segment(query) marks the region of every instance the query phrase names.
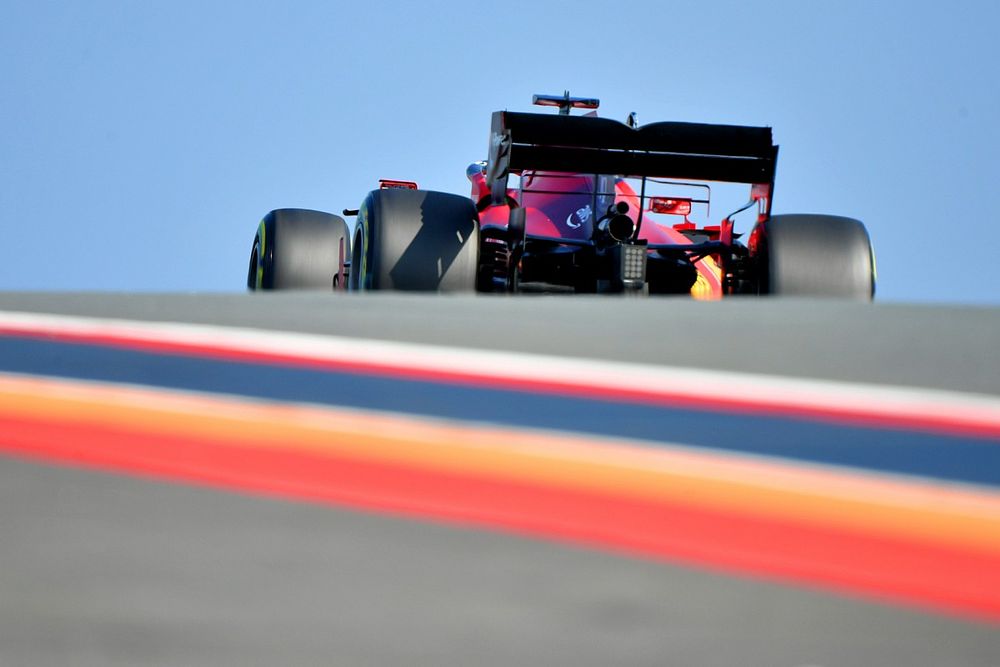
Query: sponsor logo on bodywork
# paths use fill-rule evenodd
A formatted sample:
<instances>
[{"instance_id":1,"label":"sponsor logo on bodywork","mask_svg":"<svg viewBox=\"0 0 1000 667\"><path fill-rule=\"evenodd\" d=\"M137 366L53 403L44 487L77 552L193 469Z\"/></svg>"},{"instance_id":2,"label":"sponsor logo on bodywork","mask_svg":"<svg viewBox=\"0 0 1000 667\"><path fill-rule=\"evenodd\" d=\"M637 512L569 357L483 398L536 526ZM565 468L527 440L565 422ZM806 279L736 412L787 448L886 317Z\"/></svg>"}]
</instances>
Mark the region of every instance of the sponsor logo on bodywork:
<instances>
[{"instance_id":1,"label":"sponsor logo on bodywork","mask_svg":"<svg viewBox=\"0 0 1000 667\"><path fill-rule=\"evenodd\" d=\"M592 219L592 210L589 204L568 215L566 221L566 225L570 228L575 229L580 228L583 224L587 224Z\"/></svg>"}]
</instances>

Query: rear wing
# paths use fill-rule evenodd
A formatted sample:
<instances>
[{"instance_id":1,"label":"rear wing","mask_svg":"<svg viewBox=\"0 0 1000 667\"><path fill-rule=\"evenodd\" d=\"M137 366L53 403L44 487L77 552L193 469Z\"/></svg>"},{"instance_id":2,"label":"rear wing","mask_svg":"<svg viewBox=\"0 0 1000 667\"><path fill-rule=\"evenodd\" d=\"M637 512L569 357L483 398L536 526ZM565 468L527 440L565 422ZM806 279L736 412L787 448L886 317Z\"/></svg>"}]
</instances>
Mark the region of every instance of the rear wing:
<instances>
[{"instance_id":1,"label":"rear wing","mask_svg":"<svg viewBox=\"0 0 1000 667\"><path fill-rule=\"evenodd\" d=\"M773 184L778 148L773 144L771 128L672 122L657 122L634 128L614 120L583 116L553 115L500 111L493 113L486 181L493 192L503 192L508 174L529 170L719 181L753 184Z\"/></svg>"}]
</instances>

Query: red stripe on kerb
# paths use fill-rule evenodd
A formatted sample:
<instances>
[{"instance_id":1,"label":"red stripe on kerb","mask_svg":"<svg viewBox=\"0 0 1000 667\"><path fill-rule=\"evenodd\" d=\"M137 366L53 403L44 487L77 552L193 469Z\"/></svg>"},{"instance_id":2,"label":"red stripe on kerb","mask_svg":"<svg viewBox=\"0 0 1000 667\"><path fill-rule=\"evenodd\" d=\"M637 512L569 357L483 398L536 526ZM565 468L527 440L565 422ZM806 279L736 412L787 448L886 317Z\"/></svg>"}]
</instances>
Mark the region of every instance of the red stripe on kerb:
<instances>
[{"instance_id":1,"label":"red stripe on kerb","mask_svg":"<svg viewBox=\"0 0 1000 667\"><path fill-rule=\"evenodd\" d=\"M300 354L255 351L217 345L160 340L113 334L94 334L33 329L0 325L0 334L61 342L91 344L156 353L181 355L228 361L278 365L300 368L353 373L391 378L445 383L476 387L594 399L617 403L637 403L710 412L725 412L799 419L875 428L913 430L944 434L1000 439L1000 426L948 419L940 416L926 417L907 415L877 414L820 406L786 405L725 397L725 387L719 387L719 394L710 399L681 392L649 391L616 387L612 390L606 387L564 381L505 377L484 373L447 371L430 368L312 357Z\"/></svg>"},{"instance_id":2,"label":"red stripe on kerb","mask_svg":"<svg viewBox=\"0 0 1000 667\"><path fill-rule=\"evenodd\" d=\"M290 450L261 449L224 445L205 439L132 432L121 427L47 423L15 418L0 420L0 448L33 457L273 495L469 525L484 526L520 534L550 538L713 569L799 583L976 618L1000 621L1000 555L908 539L893 539L795 521L762 518L689 506L681 503L618 497L613 494L482 476L452 474L394 463L376 462Z\"/></svg>"}]
</instances>

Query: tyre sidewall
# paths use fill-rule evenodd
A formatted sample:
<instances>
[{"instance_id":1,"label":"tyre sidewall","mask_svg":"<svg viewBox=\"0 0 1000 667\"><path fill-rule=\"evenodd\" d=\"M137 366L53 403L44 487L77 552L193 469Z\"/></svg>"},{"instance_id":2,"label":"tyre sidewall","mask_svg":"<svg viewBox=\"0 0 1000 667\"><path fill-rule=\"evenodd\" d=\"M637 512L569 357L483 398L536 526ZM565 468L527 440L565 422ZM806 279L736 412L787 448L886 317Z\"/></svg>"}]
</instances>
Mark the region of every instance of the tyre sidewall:
<instances>
[{"instance_id":1,"label":"tyre sidewall","mask_svg":"<svg viewBox=\"0 0 1000 667\"><path fill-rule=\"evenodd\" d=\"M846 298L869 301L874 295L874 259L868 232L860 221L846 217L812 214L790 214L773 216L755 228L751 238L751 250L757 270L759 293L788 296Z\"/></svg>"},{"instance_id":2,"label":"tyre sidewall","mask_svg":"<svg viewBox=\"0 0 1000 667\"><path fill-rule=\"evenodd\" d=\"M452 194L433 191L401 189L384 189L370 192L359 210L352 266L351 286L357 289L424 291L471 291L475 289L479 258L478 215L472 202L467 198Z\"/></svg>"},{"instance_id":3,"label":"tyre sidewall","mask_svg":"<svg viewBox=\"0 0 1000 667\"><path fill-rule=\"evenodd\" d=\"M255 243L257 247L257 271L254 281L256 288L265 290L278 289L332 290L334 277L340 269L340 248L343 241L345 254L350 252L349 235L346 223L342 218L325 212L303 209L277 209L267 214L259 225Z\"/></svg>"}]
</instances>

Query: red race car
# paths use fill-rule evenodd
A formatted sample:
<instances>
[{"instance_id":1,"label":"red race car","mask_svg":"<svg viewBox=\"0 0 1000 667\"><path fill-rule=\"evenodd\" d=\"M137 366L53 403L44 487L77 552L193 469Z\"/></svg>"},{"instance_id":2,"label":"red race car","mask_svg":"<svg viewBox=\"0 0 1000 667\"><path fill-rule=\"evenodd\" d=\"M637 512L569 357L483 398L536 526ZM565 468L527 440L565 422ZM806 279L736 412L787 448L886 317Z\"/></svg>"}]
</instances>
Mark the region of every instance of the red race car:
<instances>
[{"instance_id":1,"label":"red race car","mask_svg":"<svg viewBox=\"0 0 1000 667\"><path fill-rule=\"evenodd\" d=\"M638 125L632 113L624 123L597 117L598 99L563 96L535 95L534 104L559 108L556 114L498 111L493 114L487 161L472 163L466 171L472 186L471 197L420 189L411 181L382 180L356 210L344 209L344 216L357 216L353 234L342 216L302 209L274 209L261 220L252 248L247 283L250 289L379 290L681 294L713 300L731 294L773 294L872 299L875 283L875 264L869 236L861 221L834 215L771 215L777 155L770 128L669 122ZM749 184L747 202L715 224L708 224L713 185ZM745 212L754 219L746 245L735 230L735 217ZM586 115L570 115L573 108L590 109Z\"/></svg>"}]
</instances>

